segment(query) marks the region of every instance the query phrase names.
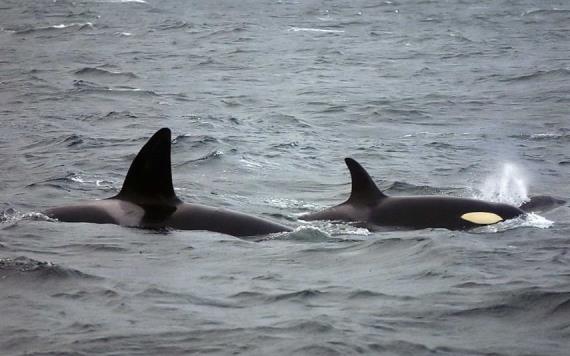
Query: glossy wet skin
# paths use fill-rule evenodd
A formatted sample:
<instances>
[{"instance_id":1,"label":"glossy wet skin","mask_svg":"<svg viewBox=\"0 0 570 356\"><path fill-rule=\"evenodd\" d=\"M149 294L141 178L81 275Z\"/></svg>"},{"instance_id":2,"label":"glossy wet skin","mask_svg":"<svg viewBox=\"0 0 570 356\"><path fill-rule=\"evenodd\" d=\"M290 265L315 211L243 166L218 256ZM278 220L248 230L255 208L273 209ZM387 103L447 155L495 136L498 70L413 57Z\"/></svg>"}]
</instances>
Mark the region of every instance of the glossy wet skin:
<instances>
[{"instance_id":1,"label":"glossy wet skin","mask_svg":"<svg viewBox=\"0 0 570 356\"><path fill-rule=\"evenodd\" d=\"M336 221L359 222L373 231L376 227L383 226L401 227L417 229L430 228L446 228L452 230L468 229L480 226L461 218L465 214L473 212L486 212L496 214L505 221L526 213L520 209L506 204L496 204L470 199L424 196L416 197L387 197L373 205L358 205L346 203L315 213L303 215L299 218L306 221L317 220L329 220Z\"/></svg>"},{"instance_id":2,"label":"glossy wet skin","mask_svg":"<svg viewBox=\"0 0 570 356\"><path fill-rule=\"evenodd\" d=\"M478 200L447 197L418 196L420 197L388 197L380 201L378 205L371 210L370 220L373 224L383 226L399 226L418 229L429 228L446 228L452 230L470 229L484 224L478 224L465 220L462 216L469 213L482 212L496 214L503 220L511 219L524 214L522 210L506 204L496 204Z\"/></svg>"}]
</instances>

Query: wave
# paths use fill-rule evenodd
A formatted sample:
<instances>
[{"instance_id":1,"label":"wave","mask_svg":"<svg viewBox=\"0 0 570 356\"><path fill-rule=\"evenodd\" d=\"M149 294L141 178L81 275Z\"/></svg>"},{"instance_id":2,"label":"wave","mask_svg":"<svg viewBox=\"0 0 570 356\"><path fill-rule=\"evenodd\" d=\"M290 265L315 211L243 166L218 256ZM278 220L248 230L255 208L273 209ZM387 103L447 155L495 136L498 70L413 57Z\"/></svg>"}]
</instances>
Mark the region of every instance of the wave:
<instances>
[{"instance_id":1,"label":"wave","mask_svg":"<svg viewBox=\"0 0 570 356\"><path fill-rule=\"evenodd\" d=\"M191 294L168 291L157 287L150 287L135 295L136 297L147 298L159 303L160 304L176 304L180 303L185 304L189 303L197 305L208 306L222 308L240 308L240 306L210 298L199 297Z\"/></svg>"},{"instance_id":2,"label":"wave","mask_svg":"<svg viewBox=\"0 0 570 356\"><path fill-rule=\"evenodd\" d=\"M268 296L266 299L267 302L272 303L276 302L285 301L303 302L312 299L316 298L325 294L325 293L315 289L307 289L303 290L293 292L284 293Z\"/></svg>"},{"instance_id":3,"label":"wave","mask_svg":"<svg viewBox=\"0 0 570 356\"><path fill-rule=\"evenodd\" d=\"M219 150L213 150L200 157L191 159L178 163L173 164L172 166L176 168L177 167L182 167L189 164L196 163L204 163L217 160L222 158L225 154L223 151ZM201 144L197 144L200 145L207 145L207 143L203 143Z\"/></svg>"},{"instance_id":4,"label":"wave","mask_svg":"<svg viewBox=\"0 0 570 356\"><path fill-rule=\"evenodd\" d=\"M346 32L343 30L330 29L316 28L293 27L290 27L287 31L294 32L308 32L325 33L338 34Z\"/></svg>"},{"instance_id":5,"label":"wave","mask_svg":"<svg viewBox=\"0 0 570 356\"><path fill-rule=\"evenodd\" d=\"M570 14L570 9L559 9L553 8L555 9L536 9L523 12L521 16L525 16L542 15L555 15L562 14L566 15Z\"/></svg>"},{"instance_id":6,"label":"wave","mask_svg":"<svg viewBox=\"0 0 570 356\"><path fill-rule=\"evenodd\" d=\"M219 143L218 139L212 136L206 135L196 135L184 134L182 135L177 135L172 141L173 144L182 143L182 144L189 143L193 148L202 146L214 143Z\"/></svg>"},{"instance_id":7,"label":"wave","mask_svg":"<svg viewBox=\"0 0 570 356\"><path fill-rule=\"evenodd\" d=\"M326 232L315 226L299 226L291 232L286 232L273 234L266 236L258 241L288 240L311 242L336 241L339 239L334 239L328 234Z\"/></svg>"},{"instance_id":8,"label":"wave","mask_svg":"<svg viewBox=\"0 0 570 356\"><path fill-rule=\"evenodd\" d=\"M168 30L185 29L190 28L193 26L189 23L184 21L168 19L164 21L155 27L154 28L158 30Z\"/></svg>"},{"instance_id":9,"label":"wave","mask_svg":"<svg viewBox=\"0 0 570 356\"><path fill-rule=\"evenodd\" d=\"M74 88L73 91L80 93L95 93L115 95L140 96L158 97L160 95L153 91L149 90L144 90L137 88L125 86L109 87L100 85L96 83L84 80L75 80L73 83Z\"/></svg>"},{"instance_id":10,"label":"wave","mask_svg":"<svg viewBox=\"0 0 570 356\"><path fill-rule=\"evenodd\" d=\"M130 72L116 72L99 68L93 67L85 67L75 71L73 73L79 76L102 77L110 77L123 78L132 79L139 78L134 73Z\"/></svg>"},{"instance_id":11,"label":"wave","mask_svg":"<svg viewBox=\"0 0 570 356\"><path fill-rule=\"evenodd\" d=\"M11 208L9 208L4 210L0 211L0 224L4 224L8 225L8 228L14 225L23 220L34 221L56 221L41 213L37 212L32 212L24 213Z\"/></svg>"},{"instance_id":12,"label":"wave","mask_svg":"<svg viewBox=\"0 0 570 356\"><path fill-rule=\"evenodd\" d=\"M535 80L540 79L561 79L566 78L570 76L570 68L558 68L560 69L542 70L538 70L532 73L522 75L518 75L506 78L499 79L499 81L504 82L519 82Z\"/></svg>"},{"instance_id":13,"label":"wave","mask_svg":"<svg viewBox=\"0 0 570 356\"><path fill-rule=\"evenodd\" d=\"M414 238L387 238L371 240L347 240L345 245L332 245L332 247L320 245L320 246L303 249L301 253L310 255L325 254L341 255L346 254L352 256L362 254L370 254L375 256L390 255L402 253L408 256L417 256L423 253L433 251L434 242L430 239L420 237Z\"/></svg>"},{"instance_id":14,"label":"wave","mask_svg":"<svg viewBox=\"0 0 570 356\"><path fill-rule=\"evenodd\" d=\"M117 182L104 179L99 179L95 176L87 177L79 173L71 172L67 174L68 175L45 179L41 181L28 184L27 187L46 186L52 187L58 189L68 190L70 185L93 186L106 191L118 189L117 184L120 188L120 182ZM19 217L22 218L27 219L26 213Z\"/></svg>"},{"instance_id":15,"label":"wave","mask_svg":"<svg viewBox=\"0 0 570 356\"><path fill-rule=\"evenodd\" d=\"M87 121L104 121L119 120L123 119L132 120L138 118L138 115L130 111L124 110L126 111L111 111L105 114L101 113L95 113L83 114L78 117L78 120Z\"/></svg>"},{"instance_id":16,"label":"wave","mask_svg":"<svg viewBox=\"0 0 570 356\"><path fill-rule=\"evenodd\" d=\"M439 346L431 347L427 344L423 344L402 340L397 340L384 343L377 343L375 342L367 345L370 350L376 354L417 355L456 355L489 356L496 356L509 355L493 352L489 352L485 350L477 350L469 348L465 348L445 346Z\"/></svg>"},{"instance_id":17,"label":"wave","mask_svg":"<svg viewBox=\"0 0 570 356\"><path fill-rule=\"evenodd\" d=\"M187 161L181 164L181 165L189 163L197 162L201 162L219 159L224 155L224 152L219 150L215 150L205 154L205 155L195 159Z\"/></svg>"},{"instance_id":18,"label":"wave","mask_svg":"<svg viewBox=\"0 0 570 356\"><path fill-rule=\"evenodd\" d=\"M282 209L302 209L307 211L319 209L323 207L312 202L307 202L302 200L283 198L272 198L264 201L268 205Z\"/></svg>"},{"instance_id":19,"label":"wave","mask_svg":"<svg viewBox=\"0 0 570 356\"><path fill-rule=\"evenodd\" d=\"M361 299L365 300L370 299L376 300L380 298L383 299L388 299L402 301L409 301L417 299L411 296L403 296L393 295L367 290L362 290L358 289L360 290L353 291L348 294L348 299Z\"/></svg>"},{"instance_id":20,"label":"wave","mask_svg":"<svg viewBox=\"0 0 570 356\"><path fill-rule=\"evenodd\" d=\"M570 133L562 132L564 133L558 133L548 132L546 133L522 134L510 135L509 138L516 138L524 140L533 141L552 141L559 142L563 143L570 142Z\"/></svg>"},{"instance_id":21,"label":"wave","mask_svg":"<svg viewBox=\"0 0 570 356\"><path fill-rule=\"evenodd\" d=\"M58 30L71 29L75 28L79 30L90 29L96 28L94 24L90 22L83 23L79 23L61 24L49 26L39 27L30 27L19 29L5 29L3 30L11 32L17 35L21 35L39 32L53 31Z\"/></svg>"},{"instance_id":22,"label":"wave","mask_svg":"<svg viewBox=\"0 0 570 356\"><path fill-rule=\"evenodd\" d=\"M0 258L0 279L5 280L21 280L22 277L31 276L43 280L51 280L56 279L60 280L65 279L98 279L98 277L84 273L78 270L63 267L48 261L39 261L24 256L20 256L15 258Z\"/></svg>"},{"instance_id":23,"label":"wave","mask_svg":"<svg viewBox=\"0 0 570 356\"><path fill-rule=\"evenodd\" d=\"M106 86L93 82L85 80L74 80L73 85L74 88L70 90L71 93L98 94L114 96L141 97L150 97L171 98L177 101L190 101L185 93L160 93L150 90L144 90L139 88L121 85L122 86ZM159 104L169 104L165 101L159 101Z\"/></svg>"},{"instance_id":24,"label":"wave","mask_svg":"<svg viewBox=\"0 0 570 356\"><path fill-rule=\"evenodd\" d=\"M134 3L147 4L147 1L145 0L96 0L93 2L106 3Z\"/></svg>"},{"instance_id":25,"label":"wave","mask_svg":"<svg viewBox=\"0 0 570 356\"><path fill-rule=\"evenodd\" d=\"M538 321L543 320L549 320L553 318L559 318L565 320L570 316L570 292L564 291L548 291L542 290L536 287L516 291L512 291L508 293L506 298L498 295L497 300L474 307L449 313L453 316L470 317L490 317L513 318L520 320L521 317L526 317L532 320Z\"/></svg>"},{"instance_id":26,"label":"wave","mask_svg":"<svg viewBox=\"0 0 570 356\"><path fill-rule=\"evenodd\" d=\"M113 253L128 252L128 249L117 244L105 243L99 243L95 244L91 243L76 243L72 244L66 244L57 247L67 250L71 249L76 250L91 252L109 252Z\"/></svg>"}]
</instances>

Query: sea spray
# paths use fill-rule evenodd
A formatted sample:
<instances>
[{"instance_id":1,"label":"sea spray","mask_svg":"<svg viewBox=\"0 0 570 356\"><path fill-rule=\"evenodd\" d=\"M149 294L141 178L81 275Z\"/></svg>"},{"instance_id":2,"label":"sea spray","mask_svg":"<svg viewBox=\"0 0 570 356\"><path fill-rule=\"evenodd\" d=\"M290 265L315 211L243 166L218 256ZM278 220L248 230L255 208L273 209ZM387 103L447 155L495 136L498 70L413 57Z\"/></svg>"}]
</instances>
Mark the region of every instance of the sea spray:
<instances>
[{"instance_id":1,"label":"sea spray","mask_svg":"<svg viewBox=\"0 0 570 356\"><path fill-rule=\"evenodd\" d=\"M510 204L518 207L529 200L526 175L518 166L511 162L503 163L502 168L495 174L491 175L485 179L481 189L474 197L478 199L495 202ZM530 213L523 216L497 224L488 226L481 230L488 232L498 232L507 230L518 227L525 227L548 228L552 226L553 222L535 213Z\"/></svg>"},{"instance_id":2,"label":"sea spray","mask_svg":"<svg viewBox=\"0 0 570 356\"><path fill-rule=\"evenodd\" d=\"M475 198L488 201L504 203L519 206L524 202L529 200L525 174L522 170L513 163L508 162L503 164L502 168L497 173L490 176L484 181L482 188Z\"/></svg>"}]
</instances>

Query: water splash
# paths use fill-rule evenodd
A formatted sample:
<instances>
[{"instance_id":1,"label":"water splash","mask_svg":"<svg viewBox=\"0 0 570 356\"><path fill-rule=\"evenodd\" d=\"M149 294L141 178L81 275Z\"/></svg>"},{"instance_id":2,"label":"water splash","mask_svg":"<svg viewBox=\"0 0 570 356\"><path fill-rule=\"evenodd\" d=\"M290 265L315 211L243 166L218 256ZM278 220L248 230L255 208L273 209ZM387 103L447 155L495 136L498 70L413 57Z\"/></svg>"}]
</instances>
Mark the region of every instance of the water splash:
<instances>
[{"instance_id":1,"label":"water splash","mask_svg":"<svg viewBox=\"0 0 570 356\"><path fill-rule=\"evenodd\" d=\"M528 193L527 178L523 171L513 163L507 161L497 173L488 177L484 182L481 189L474 197L478 199L489 201L509 204L517 207L530 200ZM542 216L535 213L530 213L520 217L482 228L481 231L488 232L499 232L521 227L532 227L545 229L549 228L553 225L553 221L549 220Z\"/></svg>"},{"instance_id":2,"label":"water splash","mask_svg":"<svg viewBox=\"0 0 570 356\"><path fill-rule=\"evenodd\" d=\"M476 194L475 198L483 200L510 204L515 206L519 206L524 202L529 200L526 177L523 171L514 164L509 162L504 164L497 174L489 176L485 181L480 192Z\"/></svg>"},{"instance_id":3,"label":"water splash","mask_svg":"<svg viewBox=\"0 0 570 356\"><path fill-rule=\"evenodd\" d=\"M8 208L8 209L0 211L0 224L4 225L9 226L17 224L21 221L25 220L32 221L57 221L41 213L37 212L29 212L27 213L21 212L12 208Z\"/></svg>"},{"instance_id":4,"label":"water splash","mask_svg":"<svg viewBox=\"0 0 570 356\"><path fill-rule=\"evenodd\" d=\"M521 216L505 221L496 224L485 226L472 230L472 232L477 233L493 233L502 232L517 228L524 227L531 227L533 228L548 229L555 223L535 213L528 213L527 215Z\"/></svg>"}]
</instances>

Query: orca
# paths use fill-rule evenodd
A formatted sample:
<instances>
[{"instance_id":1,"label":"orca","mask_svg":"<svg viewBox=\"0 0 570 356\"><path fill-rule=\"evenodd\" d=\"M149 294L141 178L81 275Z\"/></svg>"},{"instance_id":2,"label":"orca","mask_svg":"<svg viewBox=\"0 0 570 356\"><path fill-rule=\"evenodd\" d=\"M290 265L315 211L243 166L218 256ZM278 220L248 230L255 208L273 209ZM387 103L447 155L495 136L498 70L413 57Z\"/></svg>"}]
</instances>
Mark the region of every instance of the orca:
<instances>
[{"instance_id":1,"label":"orca","mask_svg":"<svg viewBox=\"0 0 570 356\"><path fill-rule=\"evenodd\" d=\"M540 196L519 208L508 204L490 202L474 199L439 196L387 196L379 189L365 169L356 160L346 157L345 162L350 172L352 181L352 189L350 197L343 203L321 211L302 215L298 218L305 221L322 220L353 222L359 224L371 230L377 230L381 227L388 227L414 229L437 228L444 228L452 230L466 230L480 226L489 225L524 215L536 208L551 205L562 204L559 200L552 201L545 196Z\"/></svg>"},{"instance_id":2,"label":"orca","mask_svg":"<svg viewBox=\"0 0 570 356\"><path fill-rule=\"evenodd\" d=\"M539 195L535 196L531 196L528 201L523 202L523 203L520 207L520 209L526 212L543 213L547 212L565 204L566 204L566 200L559 198L551 196L545 195Z\"/></svg>"},{"instance_id":3,"label":"orca","mask_svg":"<svg viewBox=\"0 0 570 356\"><path fill-rule=\"evenodd\" d=\"M78 222L104 224L113 224L125 226L153 229L204 230L222 233L238 237L244 237L291 231L289 227L264 219L229 210L197 204L184 203L175 194L172 181L171 166L171 130L163 127L155 133L141 149L131 164L121 190L116 196L101 200L92 200L45 210L43 214L53 219L64 222Z\"/></svg>"}]
</instances>

